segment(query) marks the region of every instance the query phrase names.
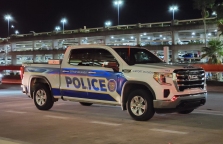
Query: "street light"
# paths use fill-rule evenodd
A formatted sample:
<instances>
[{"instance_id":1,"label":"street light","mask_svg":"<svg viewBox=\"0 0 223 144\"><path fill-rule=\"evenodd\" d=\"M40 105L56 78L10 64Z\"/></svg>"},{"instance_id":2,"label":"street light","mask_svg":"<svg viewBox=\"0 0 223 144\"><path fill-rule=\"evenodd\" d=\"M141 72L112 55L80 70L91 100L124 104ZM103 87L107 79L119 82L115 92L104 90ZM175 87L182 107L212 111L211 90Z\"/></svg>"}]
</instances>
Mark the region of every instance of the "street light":
<instances>
[{"instance_id":1,"label":"street light","mask_svg":"<svg viewBox=\"0 0 223 144\"><path fill-rule=\"evenodd\" d=\"M18 30L16 30L15 33L16 35L19 34Z\"/></svg>"},{"instance_id":2,"label":"street light","mask_svg":"<svg viewBox=\"0 0 223 144\"><path fill-rule=\"evenodd\" d=\"M58 32L60 29L60 27L58 26L56 26L55 30Z\"/></svg>"},{"instance_id":3,"label":"street light","mask_svg":"<svg viewBox=\"0 0 223 144\"><path fill-rule=\"evenodd\" d=\"M9 21L13 18L9 15L6 15L5 18L6 21L7 19L8 23L8 37L9 35Z\"/></svg>"},{"instance_id":4,"label":"street light","mask_svg":"<svg viewBox=\"0 0 223 144\"><path fill-rule=\"evenodd\" d=\"M212 14L213 16L217 16L217 13L214 11Z\"/></svg>"},{"instance_id":5,"label":"street light","mask_svg":"<svg viewBox=\"0 0 223 144\"><path fill-rule=\"evenodd\" d=\"M63 35L64 33L64 24L68 22L67 21L64 17L61 21L62 24L63 22Z\"/></svg>"},{"instance_id":6,"label":"street light","mask_svg":"<svg viewBox=\"0 0 223 144\"><path fill-rule=\"evenodd\" d=\"M114 4L118 6L118 26L119 24L119 8L122 3L123 3L122 0L118 0L114 1Z\"/></svg>"},{"instance_id":7,"label":"street light","mask_svg":"<svg viewBox=\"0 0 223 144\"><path fill-rule=\"evenodd\" d=\"M111 22L110 21L106 21L108 22L105 22L105 26L111 26Z\"/></svg>"},{"instance_id":8,"label":"street light","mask_svg":"<svg viewBox=\"0 0 223 144\"><path fill-rule=\"evenodd\" d=\"M172 10L173 14L173 21L174 19L174 13L176 10L177 12L178 8L177 6L171 6L170 9L171 12Z\"/></svg>"}]
</instances>

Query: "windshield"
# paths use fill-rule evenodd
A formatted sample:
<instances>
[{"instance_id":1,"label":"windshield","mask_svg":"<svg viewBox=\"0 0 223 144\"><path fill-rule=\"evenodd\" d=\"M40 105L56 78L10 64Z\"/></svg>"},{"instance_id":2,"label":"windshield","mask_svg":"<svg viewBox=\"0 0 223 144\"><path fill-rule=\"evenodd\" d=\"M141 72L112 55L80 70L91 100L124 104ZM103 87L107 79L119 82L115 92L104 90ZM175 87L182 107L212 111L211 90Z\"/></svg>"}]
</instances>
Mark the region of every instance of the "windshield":
<instances>
[{"instance_id":1,"label":"windshield","mask_svg":"<svg viewBox=\"0 0 223 144\"><path fill-rule=\"evenodd\" d=\"M130 65L139 64L156 63L163 63L163 61L161 60L149 51L145 49L137 48L114 48L114 49L125 62ZM128 56L130 53L130 57Z\"/></svg>"}]
</instances>

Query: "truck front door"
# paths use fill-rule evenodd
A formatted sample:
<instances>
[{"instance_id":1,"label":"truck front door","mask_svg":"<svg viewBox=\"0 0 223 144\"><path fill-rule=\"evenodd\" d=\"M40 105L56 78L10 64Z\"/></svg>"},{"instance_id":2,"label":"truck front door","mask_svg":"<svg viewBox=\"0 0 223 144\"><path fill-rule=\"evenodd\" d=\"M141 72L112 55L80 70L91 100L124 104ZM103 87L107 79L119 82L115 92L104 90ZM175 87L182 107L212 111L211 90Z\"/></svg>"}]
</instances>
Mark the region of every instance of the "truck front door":
<instances>
[{"instance_id":1,"label":"truck front door","mask_svg":"<svg viewBox=\"0 0 223 144\"><path fill-rule=\"evenodd\" d=\"M104 65L105 63L112 62L117 63L117 67L119 64L116 58L109 51L105 49L98 48L93 50L95 51L92 53L93 57L93 65L88 68L87 79L90 83L91 87L88 88L88 97L91 99L98 100L98 102L107 103L113 104L120 103L121 93L122 87L124 83L126 80L120 71L115 71L111 68L105 68Z\"/></svg>"},{"instance_id":2,"label":"truck front door","mask_svg":"<svg viewBox=\"0 0 223 144\"><path fill-rule=\"evenodd\" d=\"M89 82L88 82L86 77L88 73L88 70L85 68L90 66L92 62L91 57L91 53L94 51L91 49L86 49L80 48L82 49L75 49L71 50L68 61L63 61L61 69L61 86L60 88L62 96L67 97L72 97L77 99L78 100L84 99L88 98L87 91Z\"/></svg>"}]
</instances>

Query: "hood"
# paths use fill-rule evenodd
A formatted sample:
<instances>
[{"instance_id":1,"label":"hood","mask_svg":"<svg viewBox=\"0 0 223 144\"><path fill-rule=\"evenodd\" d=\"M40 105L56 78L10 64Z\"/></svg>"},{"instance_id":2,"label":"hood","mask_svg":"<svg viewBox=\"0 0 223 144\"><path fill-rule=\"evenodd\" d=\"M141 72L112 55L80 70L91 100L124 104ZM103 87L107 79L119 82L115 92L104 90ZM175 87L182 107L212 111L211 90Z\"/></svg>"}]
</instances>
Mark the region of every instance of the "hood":
<instances>
[{"instance_id":1,"label":"hood","mask_svg":"<svg viewBox=\"0 0 223 144\"><path fill-rule=\"evenodd\" d=\"M153 69L158 72L172 72L177 69L197 69L201 67L196 67L191 65L181 64L175 64L159 63L152 63L150 64L135 64L134 67L139 67L140 70L140 66L142 68L146 68L152 70L150 71L154 71L151 69Z\"/></svg>"}]
</instances>

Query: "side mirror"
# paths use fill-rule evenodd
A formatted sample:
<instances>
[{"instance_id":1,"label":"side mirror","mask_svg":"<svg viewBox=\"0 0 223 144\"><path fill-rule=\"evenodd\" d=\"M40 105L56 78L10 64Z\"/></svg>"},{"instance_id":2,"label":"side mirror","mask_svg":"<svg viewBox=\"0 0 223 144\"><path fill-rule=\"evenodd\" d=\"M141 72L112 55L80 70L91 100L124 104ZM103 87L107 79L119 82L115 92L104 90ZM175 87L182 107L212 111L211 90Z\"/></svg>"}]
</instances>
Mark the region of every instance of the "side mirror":
<instances>
[{"instance_id":1,"label":"side mirror","mask_svg":"<svg viewBox=\"0 0 223 144\"><path fill-rule=\"evenodd\" d=\"M113 72L119 72L119 68L117 62L104 62L104 65L102 65L106 68L111 68L115 71Z\"/></svg>"}]
</instances>

